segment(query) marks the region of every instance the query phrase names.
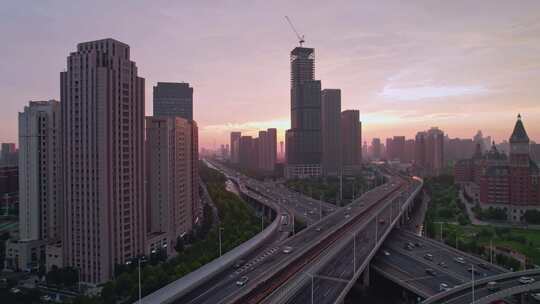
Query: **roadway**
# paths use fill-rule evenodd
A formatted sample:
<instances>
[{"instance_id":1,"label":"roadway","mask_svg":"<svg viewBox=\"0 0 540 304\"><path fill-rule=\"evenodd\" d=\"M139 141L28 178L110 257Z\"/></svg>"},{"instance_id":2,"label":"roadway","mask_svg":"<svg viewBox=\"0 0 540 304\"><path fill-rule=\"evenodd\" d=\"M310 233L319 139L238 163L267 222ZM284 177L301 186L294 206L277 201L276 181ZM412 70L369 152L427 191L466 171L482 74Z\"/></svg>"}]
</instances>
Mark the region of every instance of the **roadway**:
<instances>
[{"instance_id":1,"label":"roadway","mask_svg":"<svg viewBox=\"0 0 540 304\"><path fill-rule=\"evenodd\" d=\"M254 283L259 282L262 277L273 271L278 267L291 262L301 254L301 249L307 248L316 244L333 232L344 220L351 219L357 215L356 213L361 213L363 208L358 208L358 210L352 206L351 209L345 208L339 209L318 222L314 222L313 224L296 235L282 242L277 246L265 246L262 254L258 255L254 258L247 261L245 265L237 269L231 269L225 272L217 279L212 281L213 285L209 288L198 293L197 297L183 298L175 303L226 303L231 300L239 293L252 287ZM381 188L365 194L365 201L372 201L381 196L385 195L392 190L391 187L379 187ZM249 279L246 286L240 287L236 284L237 280L246 275ZM259 187L258 191L262 193L266 188L261 187L261 185L251 183L251 187ZM292 252L288 254L282 252L285 246L292 248ZM241 178L240 183L244 182L246 178Z\"/></svg>"},{"instance_id":2,"label":"roadway","mask_svg":"<svg viewBox=\"0 0 540 304\"><path fill-rule=\"evenodd\" d=\"M462 252L439 242L419 236L405 230L395 229L386 241L383 248L379 252L374 260L372 268L387 278L422 297L427 298L445 290L444 284L449 288L453 288L471 281L472 275L470 271L472 264L477 272L476 279L497 275L507 271L503 268L490 264L482 259ZM427 273L426 269L434 269L434 274Z\"/></svg>"},{"instance_id":3,"label":"roadway","mask_svg":"<svg viewBox=\"0 0 540 304\"><path fill-rule=\"evenodd\" d=\"M524 271L500 274L495 276L480 279L474 282L474 302L480 304L486 304L496 300L507 298L513 295L524 293L540 289L540 270L536 269ZM473 290L471 282L456 288L429 298L421 303L428 304L442 303L453 304L468 304L473 302ZM535 280L530 283L524 283L520 282L520 278L525 276ZM488 282L496 282L496 290L488 287Z\"/></svg>"},{"instance_id":4,"label":"roadway","mask_svg":"<svg viewBox=\"0 0 540 304\"><path fill-rule=\"evenodd\" d=\"M221 163L211 161L211 164L216 168L238 183L253 191L258 193L269 200L271 200L284 207L297 219L304 222L309 226L318 221L323 217L331 213L338 208L334 205L320 200L316 200L289 189L281 185L271 182L263 182L242 174L232 169Z\"/></svg>"},{"instance_id":5,"label":"roadway","mask_svg":"<svg viewBox=\"0 0 540 304\"><path fill-rule=\"evenodd\" d=\"M236 281L244 275L255 276L270 265L279 261L283 245L281 243L291 231L292 224L282 225L282 233L274 235L239 261L240 267L232 267L223 271L176 301L175 303L221 303L223 296L237 291ZM285 214L302 219L311 225L320 220L321 215L320 210L323 210L323 217L335 210L335 206L284 190L250 178L239 173L218 163L207 161L211 167L220 171L228 178L236 182L240 191L258 200L262 203L276 206L278 216ZM309 236L298 241L307 243ZM318 207L319 212L309 212ZM280 199L271 199L274 195Z\"/></svg>"},{"instance_id":6,"label":"roadway","mask_svg":"<svg viewBox=\"0 0 540 304\"><path fill-rule=\"evenodd\" d=\"M409 183L399 183L397 179L393 179L391 183L382 187L381 191L390 191L391 195L381 200L367 197L363 197L350 207L359 209L355 219L356 223L349 228L336 243L322 251L309 265L298 271L288 279L288 283L281 287L263 302L266 303L311 303L313 295L313 303L334 303L356 279L356 275L363 271L387 232L391 229L392 223L398 215L401 207L405 200L401 193L409 191Z\"/></svg>"}]
</instances>

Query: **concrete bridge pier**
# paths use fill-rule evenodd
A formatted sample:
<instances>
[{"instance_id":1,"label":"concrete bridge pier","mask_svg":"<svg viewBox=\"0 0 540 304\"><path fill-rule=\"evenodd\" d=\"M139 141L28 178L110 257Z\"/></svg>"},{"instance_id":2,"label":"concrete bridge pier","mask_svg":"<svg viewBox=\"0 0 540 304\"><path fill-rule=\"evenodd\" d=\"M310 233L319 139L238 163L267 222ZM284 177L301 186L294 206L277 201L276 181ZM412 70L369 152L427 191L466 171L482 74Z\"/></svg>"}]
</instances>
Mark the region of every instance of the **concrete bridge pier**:
<instances>
[{"instance_id":1,"label":"concrete bridge pier","mask_svg":"<svg viewBox=\"0 0 540 304\"><path fill-rule=\"evenodd\" d=\"M370 265L367 265L361 275L361 280L360 280L362 288L365 290L370 287Z\"/></svg>"}]
</instances>

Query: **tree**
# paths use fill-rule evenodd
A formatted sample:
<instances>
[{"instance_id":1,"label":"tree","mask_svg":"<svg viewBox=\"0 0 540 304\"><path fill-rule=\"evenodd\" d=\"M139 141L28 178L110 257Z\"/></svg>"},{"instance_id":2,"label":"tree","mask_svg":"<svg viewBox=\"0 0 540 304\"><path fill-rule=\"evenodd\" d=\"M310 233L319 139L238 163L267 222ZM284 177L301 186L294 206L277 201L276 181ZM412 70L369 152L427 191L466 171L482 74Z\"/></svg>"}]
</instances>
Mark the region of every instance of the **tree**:
<instances>
[{"instance_id":1,"label":"tree","mask_svg":"<svg viewBox=\"0 0 540 304\"><path fill-rule=\"evenodd\" d=\"M540 211L538 210L527 210L524 214L524 216L523 217L526 222L532 224L540 224Z\"/></svg>"}]
</instances>

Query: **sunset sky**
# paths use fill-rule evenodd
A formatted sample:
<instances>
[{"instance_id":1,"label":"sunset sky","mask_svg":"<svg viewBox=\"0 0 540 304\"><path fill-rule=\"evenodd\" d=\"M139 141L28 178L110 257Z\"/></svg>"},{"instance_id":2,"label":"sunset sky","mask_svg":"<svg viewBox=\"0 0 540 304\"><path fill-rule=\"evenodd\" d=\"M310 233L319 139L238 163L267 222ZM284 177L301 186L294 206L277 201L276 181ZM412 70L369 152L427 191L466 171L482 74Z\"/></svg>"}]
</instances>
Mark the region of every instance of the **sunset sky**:
<instances>
[{"instance_id":1,"label":"sunset sky","mask_svg":"<svg viewBox=\"0 0 540 304\"><path fill-rule=\"evenodd\" d=\"M277 127L280 139L289 125L289 53L298 42L283 16L289 15L300 32L306 35L306 46L316 48L316 78L321 80L323 88L340 88L342 92L342 109L360 109L364 139L397 135L413 136L417 131L437 125L452 137L472 137L478 129L500 141L509 137L518 112L522 114L530 138L540 142L540 1L439 1L435 0L387 1L200 1L5 1L0 8L0 103L0 142L17 141L17 114L29 100L59 99L59 73L66 68L66 58L79 42L108 38L115 38L130 45L132 58L137 64L140 76L146 78L146 113L152 114L152 87L157 81L188 82L194 86L194 117L200 128L200 145L206 147L228 142L229 131L254 133L259 129Z\"/></svg>"}]
</instances>

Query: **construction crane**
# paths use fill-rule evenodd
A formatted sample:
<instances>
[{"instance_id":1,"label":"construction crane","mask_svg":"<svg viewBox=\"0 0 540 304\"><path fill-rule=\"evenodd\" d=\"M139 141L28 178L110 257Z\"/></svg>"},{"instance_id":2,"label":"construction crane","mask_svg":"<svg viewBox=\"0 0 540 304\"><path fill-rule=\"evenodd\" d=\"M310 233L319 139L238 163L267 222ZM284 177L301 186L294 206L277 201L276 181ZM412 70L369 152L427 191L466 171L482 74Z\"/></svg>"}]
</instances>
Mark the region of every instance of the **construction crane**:
<instances>
[{"instance_id":1,"label":"construction crane","mask_svg":"<svg viewBox=\"0 0 540 304\"><path fill-rule=\"evenodd\" d=\"M292 29L296 35L298 39L301 48L302 47L304 42L305 44L304 35L300 35L296 29L288 16L285 16L285 17L289 24Z\"/></svg>"}]
</instances>

